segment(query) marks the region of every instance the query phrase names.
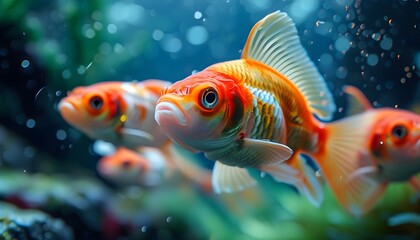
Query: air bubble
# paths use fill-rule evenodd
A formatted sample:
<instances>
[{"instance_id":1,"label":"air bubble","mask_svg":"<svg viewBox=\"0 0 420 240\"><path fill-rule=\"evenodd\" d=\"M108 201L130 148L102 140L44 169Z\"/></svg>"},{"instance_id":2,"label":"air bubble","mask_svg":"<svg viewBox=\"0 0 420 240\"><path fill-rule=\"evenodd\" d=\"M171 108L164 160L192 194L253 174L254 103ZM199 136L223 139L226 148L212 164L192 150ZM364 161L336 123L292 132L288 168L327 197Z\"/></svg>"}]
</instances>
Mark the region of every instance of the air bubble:
<instances>
[{"instance_id":1,"label":"air bubble","mask_svg":"<svg viewBox=\"0 0 420 240\"><path fill-rule=\"evenodd\" d=\"M208 33L206 29L202 26L193 26L187 30L186 37L187 41L193 45L200 45L206 42L208 38Z\"/></svg>"},{"instance_id":2,"label":"air bubble","mask_svg":"<svg viewBox=\"0 0 420 240\"><path fill-rule=\"evenodd\" d=\"M348 39L345 37L339 37L335 42L335 44L334 45L337 51L343 52L347 51L350 47L350 43L349 39Z\"/></svg>"},{"instance_id":3,"label":"air bubble","mask_svg":"<svg viewBox=\"0 0 420 240\"><path fill-rule=\"evenodd\" d=\"M33 119L28 119L26 122L26 126L29 128L34 128L36 124L36 121Z\"/></svg>"},{"instance_id":4,"label":"air bubble","mask_svg":"<svg viewBox=\"0 0 420 240\"><path fill-rule=\"evenodd\" d=\"M114 24L108 24L107 29L110 34L113 34L117 32L117 26Z\"/></svg>"},{"instance_id":5,"label":"air bubble","mask_svg":"<svg viewBox=\"0 0 420 240\"><path fill-rule=\"evenodd\" d=\"M371 66L373 66L377 65L377 64L379 60L378 55L374 54L369 54L368 58L367 59L367 64Z\"/></svg>"},{"instance_id":6,"label":"air bubble","mask_svg":"<svg viewBox=\"0 0 420 240\"><path fill-rule=\"evenodd\" d=\"M200 11L196 11L194 14L194 18L196 19L200 19L202 17L202 13Z\"/></svg>"},{"instance_id":7,"label":"air bubble","mask_svg":"<svg viewBox=\"0 0 420 240\"><path fill-rule=\"evenodd\" d=\"M21 64L21 65L23 68L27 68L30 64L31 63L27 60L23 60Z\"/></svg>"},{"instance_id":8,"label":"air bubble","mask_svg":"<svg viewBox=\"0 0 420 240\"><path fill-rule=\"evenodd\" d=\"M152 34L152 38L157 41L163 40L162 39L164 36L164 34L161 30L157 29L155 30L154 30Z\"/></svg>"},{"instance_id":9,"label":"air bubble","mask_svg":"<svg viewBox=\"0 0 420 240\"><path fill-rule=\"evenodd\" d=\"M384 37L380 43L380 47L384 50L390 50L392 48L393 42L392 38L384 36Z\"/></svg>"},{"instance_id":10,"label":"air bubble","mask_svg":"<svg viewBox=\"0 0 420 240\"><path fill-rule=\"evenodd\" d=\"M59 140L65 140L67 138L67 134L64 130L60 129L56 132L56 138Z\"/></svg>"},{"instance_id":11,"label":"air bubble","mask_svg":"<svg viewBox=\"0 0 420 240\"><path fill-rule=\"evenodd\" d=\"M348 72L346 68L342 66L340 66L336 71L336 75L338 78L343 79L347 76Z\"/></svg>"}]
</instances>

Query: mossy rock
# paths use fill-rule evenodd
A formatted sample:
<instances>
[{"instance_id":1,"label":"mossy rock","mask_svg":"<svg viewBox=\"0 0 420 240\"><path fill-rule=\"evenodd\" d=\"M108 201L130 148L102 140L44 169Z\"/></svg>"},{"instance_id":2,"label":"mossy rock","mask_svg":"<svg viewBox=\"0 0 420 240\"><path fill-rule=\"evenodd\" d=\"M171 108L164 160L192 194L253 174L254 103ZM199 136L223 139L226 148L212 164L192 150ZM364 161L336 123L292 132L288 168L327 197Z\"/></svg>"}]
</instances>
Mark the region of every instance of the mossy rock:
<instances>
[{"instance_id":1,"label":"mossy rock","mask_svg":"<svg viewBox=\"0 0 420 240\"><path fill-rule=\"evenodd\" d=\"M74 239L72 230L60 219L56 219L38 210L29 209L27 210L20 209L10 204L4 202L0 202L0 239L9 240L19 239L20 240L56 240L69 240Z\"/></svg>"}]
</instances>

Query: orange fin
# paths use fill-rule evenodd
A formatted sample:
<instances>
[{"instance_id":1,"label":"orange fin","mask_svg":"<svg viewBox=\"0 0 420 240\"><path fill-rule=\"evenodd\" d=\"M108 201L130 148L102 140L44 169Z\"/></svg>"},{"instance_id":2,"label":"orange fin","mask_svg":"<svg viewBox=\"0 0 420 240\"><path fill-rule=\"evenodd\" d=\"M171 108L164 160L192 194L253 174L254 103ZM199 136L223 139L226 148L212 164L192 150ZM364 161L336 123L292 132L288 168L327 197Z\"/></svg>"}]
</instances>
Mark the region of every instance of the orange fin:
<instances>
[{"instance_id":1,"label":"orange fin","mask_svg":"<svg viewBox=\"0 0 420 240\"><path fill-rule=\"evenodd\" d=\"M218 194L223 193L232 193L241 191L249 187L254 186L258 183L253 179L246 168L242 168L233 166L229 166L224 164L217 160L213 168L212 179L212 184L214 192Z\"/></svg>"},{"instance_id":2,"label":"orange fin","mask_svg":"<svg viewBox=\"0 0 420 240\"><path fill-rule=\"evenodd\" d=\"M321 205L323 198L322 186L319 179L316 177L315 170L310 167L303 158L301 154L297 154L285 163L280 164L270 165L261 166L259 169L271 175L276 181L286 183L295 186L301 195L305 196L309 201L312 204L317 207Z\"/></svg>"},{"instance_id":3,"label":"orange fin","mask_svg":"<svg viewBox=\"0 0 420 240\"><path fill-rule=\"evenodd\" d=\"M277 11L268 15L253 26L243 50L242 58L255 60L268 66L291 81L299 90L305 98L312 112L320 118L324 120L331 120L336 108L332 95L325 81L318 71L314 64L310 59L305 49L300 42L297 30L291 18L284 12Z\"/></svg>"},{"instance_id":4,"label":"orange fin","mask_svg":"<svg viewBox=\"0 0 420 240\"><path fill-rule=\"evenodd\" d=\"M366 114L355 115L330 124L326 124L326 129L327 139L323 150L315 156L315 158L339 203L348 211L355 216L360 216L370 210L377 201L385 189L386 183L375 178L376 172L376 165L371 159L368 151L369 131L375 122L375 118L371 113L367 112Z\"/></svg>"},{"instance_id":5,"label":"orange fin","mask_svg":"<svg viewBox=\"0 0 420 240\"><path fill-rule=\"evenodd\" d=\"M343 92L347 94L348 108L346 115L349 116L364 112L368 110L373 108L369 101L366 97L358 88L351 86L344 86L343 88Z\"/></svg>"},{"instance_id":6,"label":"orange fin","mask_svg":"<svg viewBox=\"0 0 420 240\"><path fill-rule=\"evenodd\" d=\"M324 197L322 189L322 185L320 179L316 175L315 170L308 165L302 155L299 155L295 158L290 160L289 164L300 172L300 181L295 185L299 192L308 199L311 204L318 207L322 204Z\"/></svg>"}]
</instances>

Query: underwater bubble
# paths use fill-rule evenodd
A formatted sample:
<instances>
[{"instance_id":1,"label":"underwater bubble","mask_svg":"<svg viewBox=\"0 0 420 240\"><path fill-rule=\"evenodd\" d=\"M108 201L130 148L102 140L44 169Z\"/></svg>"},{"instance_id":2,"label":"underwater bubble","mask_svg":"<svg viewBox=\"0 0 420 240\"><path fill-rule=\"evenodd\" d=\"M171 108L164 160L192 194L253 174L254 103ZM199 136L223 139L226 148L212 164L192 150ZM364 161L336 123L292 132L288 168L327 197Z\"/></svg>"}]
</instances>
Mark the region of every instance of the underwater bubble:
<instances>
[{"instance_id":1,"label":"underwater bubble","mask_svg":"<svg viewBox=\"0 0 420 240\"><path fill-rule=\"evenodd\" d=\"M297 0L292 2L289 13L293 19L297 24L303 21L307 18L309 14L313 13L318 7L320 3L317 1ZM259 3L263 1L252 1L254 2L258 2Z\"/></svg>"},{"instance_id":2,"label":"underwater bubble","mask_svg":"<svg viewBox=\"0 0 420 240\"><path fill-rule=\"evenodd\" d=\"M343 52L347 51L350 47L350 43L349 39L346 39L348 38L341 36L343 37L339 37L335 42L334 45L337 51Z\"/></svg>"},{"instance_id":3,"label":"underwater bubble","mask_svg":"<svg viewBox=\"0 0 420 240\"><path fill-rule=\"evenodd\" d=\"M26 121L26 125L28 128L32 128L35 127L36 123L37 122L33 119L29 119Z\"/></svg>"},{"instance_id":4,"label":"underwater bubble","mask_svg":"<svg viewBox=\"0 0 420 240\"><path fill-rule=\"evenodd\" d=\"M80 74L81 75L85 73L86 69L86 67L82 65L80 65L77 70L78 74Z\"/></svg>"},{"instance_id":5,"label":"underwater bubble","mask_svg":"<svg viewBox=\"0 0 420 240\"><path fill-rule=\"evenodd\" d=\"M366 61L368 65L373 66L377 65L377 64L379 60L378 55L374 54L369 54L367 58L367 61Z\"/></svg>"},{"instance_id":6,"label":"underwater bubble","mask_svg":"<svg viewBox=\"0 0 420 240\"><path fill-rule=\"evenodd\" d=\"M388 50L392 48L393 42L392 38L388 37L389 36L384 36L384 37L380 43L380 47L384 50Z\"/></svg>"},{"instance_id":7,"label":"underwater bubble","mask_svg":"<svg viewBox=\"0 0 420 240\"><path fill-rule=\"evenodd\" d=\"M166 218L166 222L169 223L172 221L172 218L173 217L169 216Z\"/></svg>"},{"instance_id":8,"label":"underwater bubble","mask_svg":"<svg viewBox=\"0 0 420 240\"><path fill-rule=\"evenodd\" d=\"M323 21L318 20L316 23L316 25L318 28L321 24L322 25L326 23Z\"/></svg>"},{"instance_id":9,"label":"underwater bubble","mask_svg":"<svg viewBox=\"0 0 420 240\"><path fill-rule=\"evenodd\" d=\"M181 50L182 46L182 42L176 37L172 35L169 34L165 36L161 42L161 46L165 52L175 53Z\"/></svg>"},{"instance_id":10,"label":"underwater bubble","mask_svg":"<svg viewBox=\"0 0 420 240\"><path fill-rule=\"evenodd\" d=\"M141 6L137 4L131 3L116 2L116 3L112 5L109 9L109 13L110 17L117 21L129 23L133 25L137 25L142 22L143 17L145 13L145 9Z\"/></svg>"},{"instance_id":11,"label":"underwater bubble","mask_svg":"<svg viewBox=\"0 0 420 240\"><path fill-rule=\"evenodd\" d=\"M161 30L157 29L155 30L154 30L152 34L152 38L157 41L163 40L162 39L164 36L164 34Z\"/></svg>"},{"instance_id":12,"label":"underwater bubble","mask_svg":"<svg viewBox=\"0 0 420 240\"><path fill-rule=\"evenodd\" d=\"M59 140L65 140L67 138L67 134L64 130L60 129L58 130L57 130L56 134L56 138Z\"/></svg>"},{"instance_id":13,"label":"underwater bubble","mask_svg":"<svg viewBox=\"0 0 420 240\"><path fill-rule=\"evenodd\" d=\"M348 72L346 68L342 66L338 67L340 68L337 68L336 72L336 76L341 79L343 79L347 76Z\"/></svg>"},{"instance_id":14,"label":"underwater bubble","mask_svg":"<svg viewBox=\"0 0 420 240\"><path fill-rule=\"evenodd\" d=\"M115 44L113 49L115 53L119 53L123 52L124 48L120 43L117 43Z\"/></svg>"},{"instance_id":15,"label":"underwater bubble","mask_svg":"<svg viewBox=\"0 0 420 240\"><path fill-rule=\"evenodd\" d=\"M99 52L103 55L107 55L111 54L112 50L112 46L109 43L105 42L103 43L101 43L99 47Z\"/></svg>"},{"instance_id":16,"label":"underwater bubble","mask_svg":"<svg viewBox=\"0 0 420 240\"><path fill-rule=\"evenodd\" d=\"M321 55L319 59L320 65L320 67L326 68L330 67L333 62L333 57L329 54L327 53L325 53Z\"/></svg>"},{"instance_id":17,"label":"underwater bubble","mask_svg":"<svg viewBox=\"0 0 420 240\"><path fill-rule=\"evenodd\" d=\"M381 34L379 33L373 33L372 35L372 39L376 40L374 41L379 41L381 38Z\"/></svg>"},{"instance_id":18,"label":"underwater bubble","mask_svg":"<svg viewBox=\"0 0 420 240\"><path fill-rule=\"evenodd\" d=\"M56 90L56 95L57 97L61 96L62 92L58 90L57 92Z\"/></svg>"},{"instance_id":19,"label":"underwater bubble","mask_svg":"<svg viewBox=\"0 0 420 240\"><path fill-rule=\"evenodd\" d=\"M315 28L315 32L319 34L324 35L328 34L331 30L333 25L331 24L333 23L329 22L317 21L316 24L317 27Z\"/></svg>"},{"instance_id":20,"label":"underwater bubble","mask_svg":"<svg viewBox=\"0 0 420 240\"><path fill-rule=\"evenodd\" d=\"M68 69L64 70L62 73L62 77L65 79L70 79L72 75L70 70Z\"/></svg>"},{"instance_id":21,"label":"underwater bubble","mask_svg":"<svg viewBox=\"0 0 420 240\"><path fill-rule=\"evenodd\" d=\"M102 23L97 21L97 23L96 21L93 25L94 29L99 31L100 30L103 28L103 24Z\"/></svg>"},{"instance_id":22,"label":"underwater bubble","mask_svg":"<svg viewBox=\"0 0 420 240\"><path fill-rule=\"evenodd\" d=\"M202 13L200 11L196 11L194 14L194 18L196 19L200 19L202 17Z\"/></svg>"},{"instance_id":23,"label":"underwater bubble","mask_svg":"<svg viewBox=\"0 0 420 240\"><path fill-rule=\"evenodd\" d=\"M31 63L27 60L23 60L21 63L21 65L23 68L27 68L30 64Z\"/></svg>"},{"instance_id":24,"label":"underwater bubble","mask_svg":"<svg viewBox=\"0 0 420 240\"><path fill-rule=\"evenodd\" d=\"M142 232L146 232L147 231L147 227L146 226L142 226L141 229Z\"/></svg>"},{"instance_id":25,"label":"underwater bubble","mask_svg":"<svg viewBox=\"0 0 420 240\"><path fill-rule=\"evenodd\" d=\"M338 23L339 22L343 19L342 18L340 15L335 14L333 17L333 21Z\"/></svg>"},{"instance_id":26,"label":"underwater bubble","mask_svg":"<svg viewBox=\"0 0 420 240\"><path fill-rule=\"evenodd\" d=\"M95 30L94 30L90 28L85 31L85 36L90 39L93 39L91 38L95 37L96 33Z\"/></svg>"},{"instance_id":27,"label":"underwater bubble","mask_svg":"<svg viewBox=\"0 0 420 240\"><path fill-rule=\"evenodd\" d=\"M23 153L25 157L30 158L34 157L36 152L35 148L31 146L26 146L23 152Z\"/></svg>"},{"instance_id":28,"label":"underwater bubble","mask_svg":"<svg viewBox=\"0 0 420 240\"><path fill-rule=\"evenodd\" d=\"M107 31L111 34L113 34L117 32L117 26L114 24L108 24L107 29Z\"/></svg>"},{"instance_id":29,"label":"underwater bubble","mask_svg":"<svg viewBox=\"0 0 420 240\"><path fill-rule=\"evenodd\" d=\"M194 26L190 28L189 28L186 33L186 37L187 41L193 45L200 45L206 42L208 38L208 33L206 29L202 26Z\"/></svg>"},{"instance_id":30,"label":"underwater bubble","mask_svg":"<svg viewBox=\"0 0 420 240\"><path fill-rule=\"evenodd\" d=\"M339 33L346 33L348 30L347 26L344 24L340 24L337 29Z\"/></svg>"},{"instance_id":31,"label":"underwater bubble","mask_svg":"<svg viewBox=\"0 0 420 240\"><path fill-rule=\"evenodd\" d=\"M94 11L91 16L94 20L98 20L96 21L102 20L103 16L103 14L99 11Z\"/></svg>"}]
</instances>

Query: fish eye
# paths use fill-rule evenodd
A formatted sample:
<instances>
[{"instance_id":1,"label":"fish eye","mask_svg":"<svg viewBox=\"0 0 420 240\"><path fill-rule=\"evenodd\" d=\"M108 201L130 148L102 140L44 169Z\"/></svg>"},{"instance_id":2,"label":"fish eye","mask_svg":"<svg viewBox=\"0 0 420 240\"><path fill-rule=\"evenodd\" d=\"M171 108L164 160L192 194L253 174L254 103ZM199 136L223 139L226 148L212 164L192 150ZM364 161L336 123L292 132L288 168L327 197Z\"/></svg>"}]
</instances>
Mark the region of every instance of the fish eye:
<instances>
[{"instance_id":1,"label":"fish eye","mask_svg":"<svg viewBox=\"0 0 420 240\"><path fill-rule=\"evenodd\" d=\"M392 128L392 135L397 138L400 139L404 138L407 134L407 128L405 126L399 125L397 125Z\"/></svg>"},{"instance_id":2,"label":"fish eye","mask_svg":"<svg viewBox=\"0 0 420 240\"><path fill-rule=\"evenodd\" d=\"M89 101L90 106L95 110L100 110L103 105L103 99L99 96L93 96Z\"/></svg>"},{"instance_id":3,"label":"fish eye","mask_svg":"<svg viewBox=\"0 0 420 240\"><path fill-rule=\"evenodd\" d=\"M212 89L211 87L204 90L201 95L201 104L205 109L209 110L213 109L216 105L218 101L218 95L217 91L213 88Z\"/></svg>"},{"instance_id":4,"label":"fish eye","mask_svg":"<svg viewBox=\"0 0 420 240\"><path fill-rule=\"evenodd\" d=\"M121 164L123 168L129 168L132 164L130 163L133 163L129 160L124 160Z\"/></svg>"}]
</instances>

